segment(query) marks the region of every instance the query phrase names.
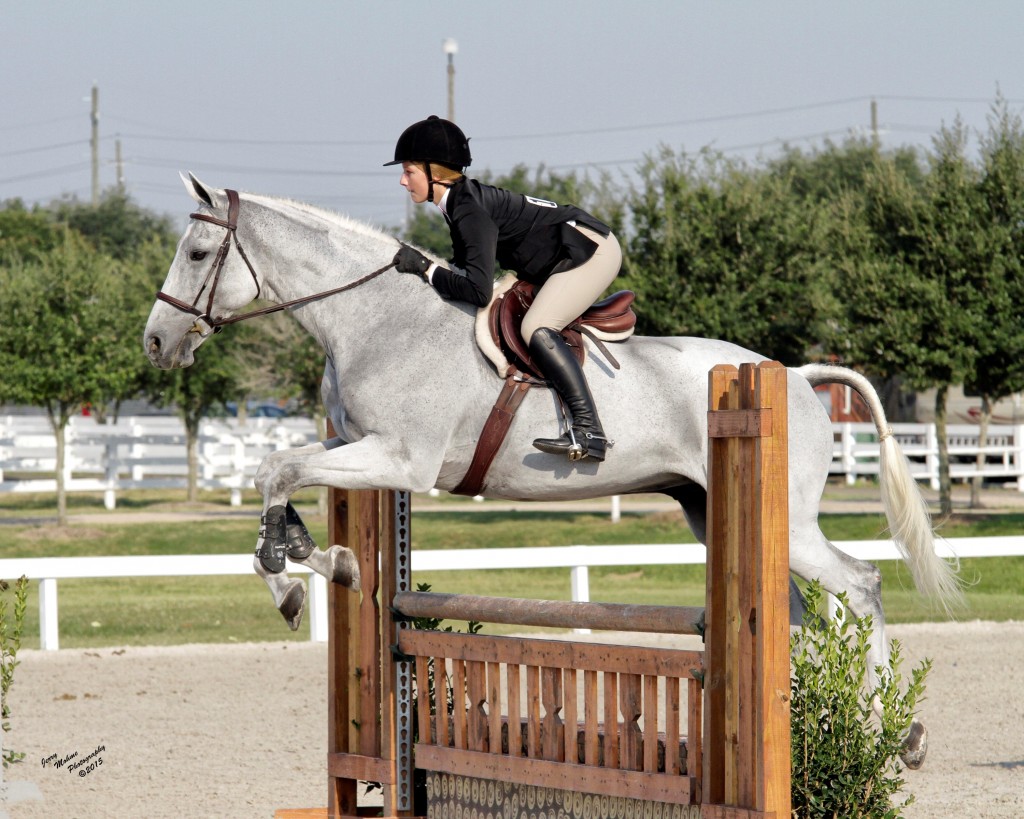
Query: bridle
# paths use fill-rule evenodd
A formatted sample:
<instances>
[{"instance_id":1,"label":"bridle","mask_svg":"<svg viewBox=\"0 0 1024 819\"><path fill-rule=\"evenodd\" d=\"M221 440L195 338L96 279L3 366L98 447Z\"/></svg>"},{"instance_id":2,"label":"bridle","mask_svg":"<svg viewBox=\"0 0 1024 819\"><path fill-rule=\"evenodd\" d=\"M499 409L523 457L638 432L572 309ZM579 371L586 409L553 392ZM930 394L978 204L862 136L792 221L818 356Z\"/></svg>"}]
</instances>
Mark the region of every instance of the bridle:
<instances>
[{"instance_id":1,"label":"bridle","mask_svg":"<svg viewBox=\"0 0 1024 819\"><path fill-rule=\"evenodd\" d=\"M190 214L190 219L204 221L225 228L226 232L211 266L196 296L190 304L160 290L156 295L157 299L165 302L182 311L196 316L197 320L189 332L196 332L206 336L199 322L204 321L213 332L219 332L224 326L257 316L265 315L308 303L355 288L382 274L394 266L394 261L353 282L333 289L268 307L229 317L212 317L213 304L219 280L232 242L250 272L257 289L255 298L259 298L261 286L256 273L237 237L237 222L240 205L237 191L227 189L229 203L227 219L223 220L207 214L196 212ZM209 285L205 311L200 310L197 305Z\"/></svg>"}]
</instances>

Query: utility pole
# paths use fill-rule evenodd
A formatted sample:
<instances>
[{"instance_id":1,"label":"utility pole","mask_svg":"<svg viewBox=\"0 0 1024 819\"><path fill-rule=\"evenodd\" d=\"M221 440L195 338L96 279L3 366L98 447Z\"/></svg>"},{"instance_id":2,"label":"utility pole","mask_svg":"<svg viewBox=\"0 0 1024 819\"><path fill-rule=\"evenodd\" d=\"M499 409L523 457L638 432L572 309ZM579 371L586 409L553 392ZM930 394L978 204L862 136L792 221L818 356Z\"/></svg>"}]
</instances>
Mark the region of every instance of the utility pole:
<instances>
[{"instance_id":1,"label":"utility pole","mask_svg":"<svg viewBox=\"0 0 1024 819\"><path fill-rule=\"evenodd\" d=\"M443 41L443 48L444 52L447 56L447 119L452 122L455 122L455 110L454 91L455 71L453 58L458 49L457 43L453 38L448 38Z\"/></svg>"},{"instance_id":2,"label":"utility pole","mask_svg":"<svg viewBox=\"0 0 1024 819\"><path fill-rule=\"evenodd\" d=\"M91 152L92 174L92 204L96 207L99 203L99 116L98 93L98 85L94 83L92 88L91 121Z\"/></svg>"},{"instance_id":3,"label":"utility pole","mask_svg":"<svg viewBox=\"0 0 1024 819\"><path fill-rule=\"evenodd\" d=\"M876 151L880 148L878 127L877 108L877 104L876 99L872 98L870 106L872 144Z\"/></svg>"},{"instance_id":4,"label":"utility pole","mask_svg":"<svg viewBox=\"0 0 1024 819\"><path fill-rule=\"evenodd\" d=\"M124 171L123 166L121 146L121 140L118 138L115 142L116 185L119 193L124 194L125 190Z\"/></svg>"}]
</instances>

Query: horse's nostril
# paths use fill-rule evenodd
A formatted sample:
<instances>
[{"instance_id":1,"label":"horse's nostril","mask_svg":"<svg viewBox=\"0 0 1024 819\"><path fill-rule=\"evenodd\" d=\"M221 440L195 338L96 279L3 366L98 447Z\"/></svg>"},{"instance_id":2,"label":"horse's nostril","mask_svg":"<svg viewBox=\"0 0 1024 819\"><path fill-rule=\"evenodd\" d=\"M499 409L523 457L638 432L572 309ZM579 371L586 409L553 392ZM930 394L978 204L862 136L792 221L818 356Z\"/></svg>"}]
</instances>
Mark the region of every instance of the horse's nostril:
<instances>
[{"instance_id":1,"label":"horse's nostril","mask_svg":"<svg viewBox=\"0 0 1024 819\"><path fill-rule=\"evenodd\" d=\"M154 335L149 338L148 350L152 353L158 352L161 347L160 337Z\"/></svg>"}]
</instances>

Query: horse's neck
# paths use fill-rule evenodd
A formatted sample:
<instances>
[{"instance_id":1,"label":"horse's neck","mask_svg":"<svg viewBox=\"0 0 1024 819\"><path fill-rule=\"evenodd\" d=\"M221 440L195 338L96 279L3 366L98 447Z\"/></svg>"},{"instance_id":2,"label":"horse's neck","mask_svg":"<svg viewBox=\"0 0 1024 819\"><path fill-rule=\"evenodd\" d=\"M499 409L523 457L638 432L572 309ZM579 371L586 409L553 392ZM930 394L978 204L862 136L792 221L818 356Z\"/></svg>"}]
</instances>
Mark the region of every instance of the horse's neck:
<instances>
[{"instance_id":1,"label":"horse's neck","mask_svg":"<svg viewBox=\"0 0 1024 819\"><path fill-rule=\"evenodd\" d=\"M254 214L254 240L260 244L260 257L267 262L263 272L254 258L258 274L263 275L264 296L280 304L350 284L390 263L398 246L393 238L373 228L341 216L290 203L260 199ZM472 314L442 299L419 278L389 270L350 290L292 309L293 316L334 356L354 353L367 345L407 344L413 338L424 339L416 344L443 346L453 352L467 339L472 348ZM466 323L465 332L459 332L461 323Z\"/></svg>"}]
</instances>

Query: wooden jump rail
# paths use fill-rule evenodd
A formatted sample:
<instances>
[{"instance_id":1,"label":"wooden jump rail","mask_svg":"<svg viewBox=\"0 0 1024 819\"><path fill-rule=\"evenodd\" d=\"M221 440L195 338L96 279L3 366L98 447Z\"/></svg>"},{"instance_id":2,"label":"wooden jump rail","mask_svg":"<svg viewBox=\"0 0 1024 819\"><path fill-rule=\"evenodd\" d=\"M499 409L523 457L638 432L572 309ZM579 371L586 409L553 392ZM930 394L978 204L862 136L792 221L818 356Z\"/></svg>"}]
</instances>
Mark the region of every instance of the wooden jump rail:
<instances>
[{"instance_id":1,"label":"wooden jump rail","mask_svg":"<svg viewBox=\"0 0 1024 819\"><path fill-rule=\"evenodd\" d=\"M573 629L584 628L599 630L704 635L705 607L683 607L559 601L528 599L483 597L472 595L414 592L401 592L394 598L393 609L405 617L482 622L524 626Z\"/></svg>"},{"instance_id":2,"label":"wooden jump rail","mask_svg":"<svg viewBox=\"0 0 1024 819\"><path fill-rule=\"evenodd\" d=\"M784 818L790 815L788 544L788 467L786 369L772 362L713 369L709 376L707 608L703 609L487 598L411 591L408 494L333 491L329 540L356 546L364 582L361 596L330 588L328 808L314 813L281 811L278 816L359 816L358 781L382 783L384 817L423 815L429 808L416 800L414 771L427 772L431 817L455 812L456 791L464 813L503 815L501 799L543 800L574 819L587 814L600 819L624 807L615 800L663 803L662 815L727 819ZM413 617L569 628L573 627L705 635L705 652L416 630L406 621Z\"/></svg>"}]
</instances>

